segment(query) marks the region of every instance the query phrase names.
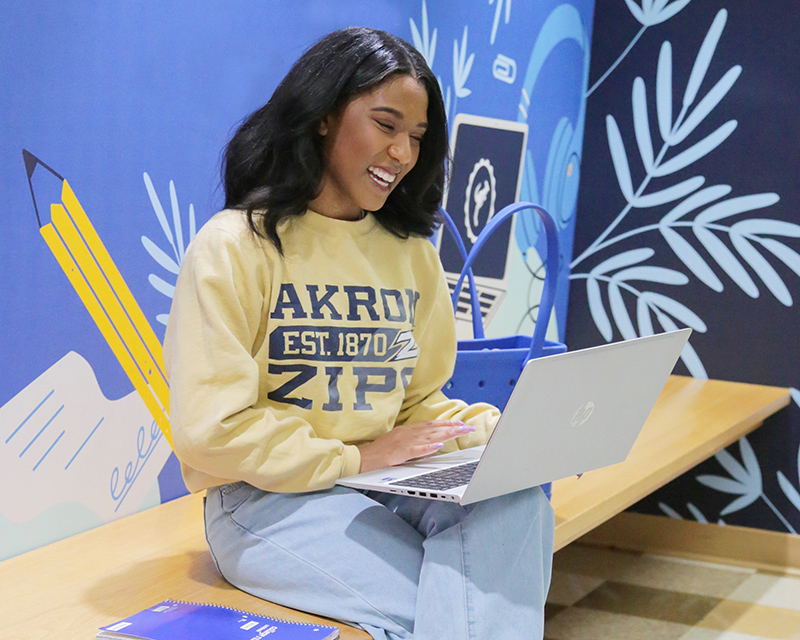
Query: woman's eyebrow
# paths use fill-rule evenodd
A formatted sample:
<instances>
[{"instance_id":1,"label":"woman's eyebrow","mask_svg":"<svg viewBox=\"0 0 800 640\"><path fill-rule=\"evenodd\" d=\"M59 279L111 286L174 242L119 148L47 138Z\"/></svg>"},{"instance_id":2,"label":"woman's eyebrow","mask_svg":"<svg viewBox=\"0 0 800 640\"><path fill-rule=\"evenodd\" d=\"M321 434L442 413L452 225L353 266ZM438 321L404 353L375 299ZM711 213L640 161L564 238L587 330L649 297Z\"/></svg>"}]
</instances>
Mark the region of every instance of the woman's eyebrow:
<instances>
[{"instance_id":1,"label":"woman's eyebrow","mask_svg":"<svg viewBox=\"0 0 800 640\"><path fill-rule=\"evenodd\" d=\"M391 107L384 106L382 107L375 107L370 110L373 112L382 112L390 114L396 117L401 120L405 119L404 115L401 111ZM425 122L420 122L415 126L427 129L429 123Z\"/></svg>"}]
</instances>

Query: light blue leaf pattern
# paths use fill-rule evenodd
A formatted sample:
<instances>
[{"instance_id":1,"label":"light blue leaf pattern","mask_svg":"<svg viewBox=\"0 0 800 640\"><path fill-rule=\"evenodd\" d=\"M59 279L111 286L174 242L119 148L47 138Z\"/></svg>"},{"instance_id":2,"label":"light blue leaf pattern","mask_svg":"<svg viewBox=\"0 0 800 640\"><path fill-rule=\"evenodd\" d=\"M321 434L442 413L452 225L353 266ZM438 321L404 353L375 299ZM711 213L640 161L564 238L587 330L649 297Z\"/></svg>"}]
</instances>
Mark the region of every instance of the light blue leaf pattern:
<instances>
[{"instance_id":1,"label":"light blue leaf pattern","mask_svg":"<svg viewBox=\"0 0 800 640\"><path fill-rule=\"evenodd\" d=\"M708 524L708 520L696 506L690 502L686 504L687 508L694 517L697 522L705 524Z\"/></svg>"},{"instance_id":2,"label":"light blue leaf pattern","mask_svg":"<svg viewBox=\"0 0 800 640\"><path fill-rule=\"evenodd\" d=\"M590 276L587 280L587 296L590 313L596 326L606 341L611 342L613 335L613 330L604 306L598 281Z\"/></svg>"},{"instance_id":3,"label":"light blue leaf pattern","mask_svg":"<svg viewBox=\"0 0 800 640\"><path fill-rule=\"evenodd\" d=\"M676 519L683 519L681 515L671 507L666 504L662 502L658 502L658 507L663 513L671 518Z\"/></svg>"},{"instance_id":4,"label":"light blue leaf pattern","mask_svg":"<svg viewBox=\"0 0 800 640\"><path fill-rule=\"evenodd\" d=\"M492 30L490 38L490 44L494 45L495 41L500 17L504 3L504 0L497 0L496 8ZM505 17L504 15L505 24L508 24L510 20L511 0L505 0ZM489 5L493 4L496 0L489 0Z\"/></svg>"},{"instance_id":5,"label":"light blue leaf pattern","mask_svg":"<svg viewBox=\"0 0 800 640\"><path fill-rule=\"evenodd\" d=\"M705 138L694 145L653 170L653 175L659 177L669 175L687 167L703 157L715 149L728 138L738 125L737 121L731 120L726 123Z\"/></svg>"},{"instance_id":6,"label":"light blue leaf pattern","mask_svg":"<svg viewBox=\"0 0 800 640\"><path fill-rule=\"evenodd\" d=\"M797 510L800 511L800 492L798 492L785 475L781 471L777 471L777 475L780 486L786 496ZM795 388L791 388L791 395L795 403L800 407L800 391ZM799 447L797 457L797 464L798 482L800 487L800 449Z\"/></svg>"},{"instance_id":7,"label":"light blue leaf pattern","mask_svg":"<svg viewBox=\"0 0 800 640\"><path fill-rule=\"evenodd\" d=\"M761 193L744 196L738 196L724 201L711 206L701 213L695 219L696 224L706 225L720 220L724 218L770 206L779 201L779 194L771 193Z\"/></svg>"},{"instance_id":8,"label":"light blue leaf pattern","mask_svg":"<svg viewBox=\"0 0 800 640\"><path fill-rule=\"evenodd\" d=\"M647 104L645 84L641 78L637 77L634 82L632 100L634 129L639 150L645 169L649 173L653 172L654 164L654 156L653 147L647 111Z\"/></svg>"},{"instance_id":9,"label":"light blue leaf pattern","mask_svg":"<svg viewBox=\"0 0 800 640\"><path fill-rule=\"evenodd\" d=\"M467 58L468 27L465 25L460 50L458 41L454 41L453 69L453 73L455 92L456 98L463 98L471 95L471 90L466 88L466 84L475 58L475 53L471 54Z\"/></svg>"},{"instance_id":10,"label":"light blue leaf pattern","mask_svg":"<svg viewBox=\"0 0 800 640\"><path fill-rule=\"evenodd\" d=\"M660 191L634 198L633 204L640 208L646 208L658 206L677 200L695 191L704 184L705 180L703 176L696 176L678 184Z\"/></svg>"},{"instance_id":11,"label":"light blue leaf pattern","mask_svg":"<svg viewBox=\"0 0 800 640\"><path fill-rule=\"evenodd\" d=\"M733 254L724 243L705 227L697 226L693 228L695 235L705 248L733 281L749 296L754 299L759 297L759 291L752 279Z\"/></svg>"},{"instance_id":12,"label":"light blue leaf pattern","mask_svg":"<svg viewBox=\"0 0 800 640\"><path fill-rule=\"evenodd\" d=\"M421 20L422 28L421 34L413 19L409 19L414 47L420 52L427 63L428 67L433 68L436 47L437 33L438 29L434 29L430 35L426 2L427 1L423 0L422 5L422 16Z\"/></svg>"},{"instance_id":13,"label":"light blue leaf pattern","mask_svg":"<svg viewBox=\"0 0 800 640\"><path fill-rule=\"evenodd\" d=\"M644 302L655 310L659 310L669 314L677 320L696 331L702 333L707 332L707 326L704 321L691 310L680 302L662 294L655 292L645 292L640 296L639 300Z\"/></svg>"},{"instance_id":14,"label":"light blue leaf pattern","mask_svg":"<svg viewBox=\"0 0 800 640\"><path fill-rule=\"evenodd\" d=\"M795 238L800 237L800 225L779 220L757 218L740 221L734 226L742 233L751 236L758 234L772 235L776 235Z\"/></svg>"},{"instance_id":15,"label":"light blue leaf pattern","mask_svg":"<svg viewBox=\"0 0 800 640\"><path fill-rule=\"evenodd\" d=\"M146 236L142 236L141 241L144 247L155 261L166 270L173 274L177 275L179 271L179 266L177 262L167 254Z\"/></svg>"},{"instance_id":16,"label":"light blue leaf pattern","mask_svg":"<svg viewBox=\"0 0 800 640\"><path fill-rule=\"evenodd\" d=\"M789 248L785 245L775 240L768 238L761 239L761 244L780 260L796 274L800 277L800 254Z\"/></svg>"},{"instance_id":17,"label":"light blue leaf pattern","mask_svg":"<svg viewBox=\"0 0 800 640\"><path fill-rule=\"evenodd\" d=\"M174 296L175 286L168 283L158 276L153 274L148 275L148 280L155 289L170 299Z\"/></svg>"},{"instance_id":18,"label":"light blue leaf pattern","mask_svg":"<svg viewBox=\"0 0 800 640\"><path fill-rule=\"evenodd\" d=\"M751 243L749 238L739 230L739 224L735 224L731 229L730 236L734 246L768 288L771 293L785 306L792 306L793 302L791 294L776 271Z\"/></svg>"},{"instance_id":19,"label":"light blue leaf pattern","mask_svg":"<svg viewBox=\"0 0 800 640\"><path fill-rule=\"evenodd\" d=\"M661 234L675 254L696 277L714 291L721 292L724 288L722 283L710 267L694 247L674 230L663 225L663 219L660 228Z\"/></svg>"},{"instance_id":20,"label":"light blue leaf pattern","mask_svg":"<svg viewBox=\"0 0 800 640\"><path fill-rule=\"evenodd\" d=\"M596 276L602 274L645 261L654 255L654 250L646 247L632 250L616 255L602 262L593 269L591 273Z\"/></svg>"},{"instance_id":21,"label":"light blue leaf pattern","mask_svg":"<svg viewBox=\"0 0 800 640\"><path fill-rule=\"evenodd\" d=\"M622 281L634 280L673 285L682 285L687 284L689 280L686 275L678 271L661 267L653 266L638 266L620 271L615 275L615 279Z\"/></svg>"},{"instance_id":22,"label":"light blue leaf pattern","mask_svg":"<svg viewBox=\"0 0 800 640\"><path fill-rule=\"evenodd\" d=\"M641 9L633 0L624 0L635 19L643 25L647 27L662 23L672 17L689 4L690 0L676 0L670 4L668 0L643 0L643 4Z\"/></svg>"},{"instance_id":23,"label":"light blue leaf pattern","mask_svg":"<svg viewBox=\"0 0 800 640\"><path fill-rule=\"evenodd\" d=\"M630 170L624 145L616 120L610 114L606 118L606 125L608 141L613 163L620 188L627 202L632 203L634 199L634 195Z\"/></svg>"},{"instance_id":24,"label":"light blue leaf pattern","mask_svg":"<svg viewBox=\"0 0 800 640\"><path fill-rule=\"evenodd\" d=\"M706 74L712 58L727 20L727 11L723 8L717 14L702 44L689 78L683 100L684 107L687 107L693 103Z\"/></svg>"},{"instance_id":25,"label":"light blue leaf pattern","mask_svg":"<svg viewBox=\"0 0 800 640\"><path fill-rule=\"evenodd\" d=\"M684 122L670 137L671 144L676 145L684 141L721 101L729 91L740 75L742 70L741 66L737 65L729 70L708 93L701 101Z\"/></svg>"},{"instance_id":26,"label":"light blue leaf pattern","mask_svg":"<svg viewBox=\"0 0 800 640\"><path fill-rule=\"evenodd\" d=\"M777 471L777 476L779 484L785 495L797 510L800 511L800 493L791 483L785 475L781 471Z\"/></svg>"},{"instance_id":27,"label":"light blue leaf pattern","mask_svg":"<svg viewBox=\"0 0 800 640\"><path fill-rule=\"evenodd\" d=\"M690 375L695 378L702 379L707 379L708 375L700 359L691 343L687 343L682 350L680 358L686 367ZM657 319L665 331L673 331L679 328L675 322L667 315L656 308L655 313Z\"/></svg>"},{"instance_id":28,"label":"light blue leaf pattern","mask_svg":"<svg viewBox=\"0 0 800 640\"><path fill-rule=\"evenodd\" d=\"M195 237L197 228L193 204L189 204L188 215L188 239L184 239L183 227L176 189L173 180L169 181L170 202L174 232L170 225L149 175L145 172L143 177L151 204L168 243L172 249L174 258L170 256L160 247L148 237L142 235L141 242L146 250L159 266L172 275L177 276L188 244ZM156 290L171 299L174 294L175 287L159 276L151 273L147 279ZM156 319L162 326L167 324L168 314L157 314Z\"/></svg>"},{"instance_id":29,"label":"light blue leaf pattern","mask_svg":"<svg viewBox=\"0 0 800 640\"><path fill-rule=\"evenodd\" d=\"M656 98L657 116L660 134L663 140L668 140L671 134L673 113L672 100L672 51L670 41L665 41L662 46L660 51L657 70L656 87Z\"/></svg>"},{"instance_id":30,"label":"light blue leaf pattern","mask_svg":"<svg viewBox=\"0 0 800 640\"><path fill-rule=\"evenodd\" d=\"M612 314L618 329L624 339L634 339L637 335L622 297L618 281L612 278L608 288L609 302Z\"/></svg>"},{"instance_id":31,"label":"light blue leaf pattern","mask_svg":"<svg viewBox=\"0 0 800 640\"><path fill-rule=\"evenodd\" d=\"M666 225L674 222L698 208L727 195L732 191L731 187L727 185L717 185L706 187L694 193L688 197L682 202L674 207L668 214L661 219L661 225Z\"/></svg>"}]
</instances>

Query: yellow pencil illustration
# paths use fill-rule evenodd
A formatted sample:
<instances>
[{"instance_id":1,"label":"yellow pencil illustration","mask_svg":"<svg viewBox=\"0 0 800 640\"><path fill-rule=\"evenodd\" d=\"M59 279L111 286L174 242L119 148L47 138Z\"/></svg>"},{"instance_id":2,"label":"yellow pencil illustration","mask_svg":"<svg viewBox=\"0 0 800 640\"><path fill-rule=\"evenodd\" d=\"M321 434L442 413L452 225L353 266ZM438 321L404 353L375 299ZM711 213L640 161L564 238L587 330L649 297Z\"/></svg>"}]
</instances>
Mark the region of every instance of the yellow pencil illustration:
<instances>
[{"instance_id":1,"label":"yellow pencil illustration","mask_svg":"<svg viewBox=\"0 0 800 640\"><path fill-rule=\"evenodd\" d=\"M31 192L41 234L108 344L171 446L172 442L169 420L169 392L163 365L162 346L67 181L29 152L23 150L29 182L36 166L41 166L61 181L61 203L50 203L50 222L43 224L31 183Z\"/></svg>"}]
</instances>

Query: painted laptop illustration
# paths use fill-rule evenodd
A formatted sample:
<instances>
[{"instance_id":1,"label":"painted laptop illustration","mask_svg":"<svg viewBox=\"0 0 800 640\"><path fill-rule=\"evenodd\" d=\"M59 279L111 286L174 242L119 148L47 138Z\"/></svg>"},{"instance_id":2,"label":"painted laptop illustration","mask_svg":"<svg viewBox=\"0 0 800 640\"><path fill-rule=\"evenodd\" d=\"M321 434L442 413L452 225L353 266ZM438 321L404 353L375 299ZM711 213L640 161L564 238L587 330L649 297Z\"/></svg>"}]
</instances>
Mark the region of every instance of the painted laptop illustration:
<instances>
[{"instance_id":1,"label":"painted laptop illustration","mask_svg":"<svg viewBox=\"0 0 800 640\"><path fill-rule=\"evenodd\" d=\"M528 124L458 113L454 120L451 136L451 163L448 186L443 201L443 206L453 218L468 252L490 218L504 207L518 201L528 132ZM507 266L514 222L510 220L494 232L473 265L483 322L488 324L507 292ZM446 233L442 233L439 240L439 252L451 290L455 287L463 262L454 240ZM469 291L465 286L461 292L456 315L459 334L470 335L471 308Z\"/></svg>"},{"instance_id":2,"label":"painted laptop illustration","mask_svg":"<svg viewBox=\"0 0 800 640\"><path fill-rule=\"evenodd\" d=\"M484 446L426 458L421 460L341 479L336 483L350 487L467 504L528 488L624 461L658 398L690 334L689 328L531 360L526 365L488 443Z\"/></svg>"}]
</instances>

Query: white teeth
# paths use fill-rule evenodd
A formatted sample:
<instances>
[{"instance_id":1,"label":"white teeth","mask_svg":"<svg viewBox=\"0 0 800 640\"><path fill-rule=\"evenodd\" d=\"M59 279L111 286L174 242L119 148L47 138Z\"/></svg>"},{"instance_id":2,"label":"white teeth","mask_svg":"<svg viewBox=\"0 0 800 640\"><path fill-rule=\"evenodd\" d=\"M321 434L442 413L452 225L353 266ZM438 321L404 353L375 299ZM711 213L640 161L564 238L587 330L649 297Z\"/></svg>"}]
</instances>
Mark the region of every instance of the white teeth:
<instances>
[{"instance_id":1,"label":"white teeth","mask_svg":"<svg viewBox=\"0 0 800 640\"><path fill-rule=\"evenodd\" d=\"M393 183L396 177L395 174L384 170L379 167L369 167L368 169L373 176L377 178L382 182L389 184Z\"/></svg>"}]
</instances>

